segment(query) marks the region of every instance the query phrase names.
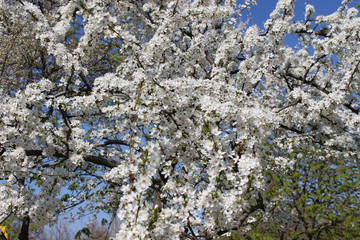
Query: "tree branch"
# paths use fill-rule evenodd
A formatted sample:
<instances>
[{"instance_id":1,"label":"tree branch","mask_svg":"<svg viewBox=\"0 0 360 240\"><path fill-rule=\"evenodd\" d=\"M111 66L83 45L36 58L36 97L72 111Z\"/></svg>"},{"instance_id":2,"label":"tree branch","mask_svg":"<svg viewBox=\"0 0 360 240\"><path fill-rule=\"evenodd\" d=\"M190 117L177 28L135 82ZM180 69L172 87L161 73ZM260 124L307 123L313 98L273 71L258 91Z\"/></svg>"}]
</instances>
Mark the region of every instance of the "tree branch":
<instances>
[{"instance_id":1,"label":"tree branch","mask_svg":"<svg viewBox=\"0 0 360 240\"><path fill-rule=\"evenodd\" d=\"M21 240L28 240L29 238L29 230L30 222L30 218L29 216L25 216L23 219L23 220L20 233L18 239Z\"/></svg>"},{"instance_id":2,"label":"tree branch","mask_svg":"<svg viewBox=\"0 0 360 240\"><path fill-rule=\"evenodd\" d=\"M280 124L280 127L287 130L300 134L303 134L304 132L293 127L289 127L282 124Z\"/></svg>"},{"instance_id":3,"label":"tree branch","mask_svg":"<svg viewBox=\"0 0 360 240\"><path fill-rule=\"evenodd\" d=\"M121 164L117 161L111 159L107 159L102 157L90 155L87 155L83 157L86 162L90 162L95 164L97 165L101 165L110 168L114 168L120 165Z\"/></svg>"},{"instance_id":4,"label":"tree branch","mask_svg":"<svg viewBox=\"0 0 360 240\"><path fill-rule=\"evenodd\" d=\"M350 110L352 110L350 111L356 114L359 114L360 108L356 109L352 107L350 103L345 104L343 105Z\"/></svg>"},{"instance_id":5,"label":"tree branch","mask_svg":"<svg viewBox=\"0 0 360 240\"><path fill-rule=\"evenodd\" d=\"M90 155L87 155L83 156L83 158L86 162L90 162L94 164L104 166L109 168L113 168L119 166L120 163L116 161L111 159L107 159L102 157ZM43 151L41 150L25 150L26 157L27 156L41 156L43 155ZM54 157L65 158L67 158L66 155L65 155L61 153L56 153L55 152Z\"/></svg>"},{"instance_id":6,"label":"tree branch","mask_svg":"<svg viewBox=\"0 0 360 240\"><path fill-rule=\"evenodd\" d=\"M129 146L129 143L125 141L121 140L120 140L114 139L116 140L106 140L105 142L99 143L98 143L93 146L94 148L99 147L110 145L116 145L114 144Z\"/></svg>"}]
</instances>

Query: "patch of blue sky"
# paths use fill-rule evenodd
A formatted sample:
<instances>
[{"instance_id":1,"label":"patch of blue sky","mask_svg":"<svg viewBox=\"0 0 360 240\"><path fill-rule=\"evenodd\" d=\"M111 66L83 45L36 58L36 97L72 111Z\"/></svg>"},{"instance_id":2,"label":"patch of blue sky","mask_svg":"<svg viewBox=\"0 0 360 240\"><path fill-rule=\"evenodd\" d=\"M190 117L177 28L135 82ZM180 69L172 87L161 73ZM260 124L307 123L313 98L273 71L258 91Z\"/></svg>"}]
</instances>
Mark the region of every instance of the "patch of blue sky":
<instances>
[{"instance_id":1,"label":"patch of blue sky","mask_svg":"<svg viewBox=\"0 0 360 240\"><path fill-rule=\"evenodd\" d=\"M324 15L328 15L338 10L341 5L341 1L337 0L299 0L295 2L294 21L298 21L305 22L305 8L306 4L310 4L314 6L315 10L315 16ZM242 17L243 21L248 23L248 25L252 25L256 24L262 31L265 31L264 24L270 17L271 12L274 10L278 1L276 0L257 0L257 5L252 6L250 10L245 11ZM292 48L296 48L299 41L297 34L288 34L285 38L285 43ZM356 7L356 1L354 1L349 4L349 7ZM319 30L322 26L318 26L314 25L313 27ZM244 1L238 1L238 3L242 3Z\"/></svg>"}]
</instances>

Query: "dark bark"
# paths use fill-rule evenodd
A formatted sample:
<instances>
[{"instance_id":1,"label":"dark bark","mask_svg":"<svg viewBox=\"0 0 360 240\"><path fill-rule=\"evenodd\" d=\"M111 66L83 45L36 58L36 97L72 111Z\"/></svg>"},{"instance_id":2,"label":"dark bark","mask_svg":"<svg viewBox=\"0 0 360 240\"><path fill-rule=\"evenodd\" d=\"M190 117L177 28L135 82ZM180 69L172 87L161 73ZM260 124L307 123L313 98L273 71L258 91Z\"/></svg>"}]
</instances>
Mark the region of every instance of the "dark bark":
<instances>
[{"instance_id":1,"label":"dark bark","mask_svg":"<svg viewBox=\"0 0 360 240\"><path fill-rule=\"evenodd\" d=\"M111 159L107 159L102 157L90 155L86 155L83 157L86 162L90 162L94 164L104 166L109 168L113 168L118 166L120 163L116 161ZM41 150L25 150L25 154L28 156L42 156L43 151ZM65 155L61 153L55 153L53 157L66 158L66 155Z\"/></svg>"},{"instance_id":2,"label":"dark bark","mask_svg":"<svg viewBox=\"0 0 360 240\"><path fill-rule=\"evenodd\" d=\"M0 234L0 240L7 240L3 233L1 231Z\"/></svg>"},{"instance_id":3,"label":"dark bark","mask_svg":"<svg viewBox=\"0 0 360 240\"><path fill-rule=\"evenodd\" d=\"M23 219L23 221L21 229L18 240L29 240L29 230L30 222L30 218L29 216L25 216Z\"/></svg>"},{"instance_id":4,"label":"dark bark","mask_svg":"<svg viewBox=\"0 0 360 240\"><path fill-rule=\"evenodd\" d=\"M110 159L108 159L101 157L89 155L87 155L83 157L86 162L90 162L95 164L97 165L101 165L109 168L113 168L119 166L120 164L120 163L114 160Z\"/></svg>"}]
</instances>

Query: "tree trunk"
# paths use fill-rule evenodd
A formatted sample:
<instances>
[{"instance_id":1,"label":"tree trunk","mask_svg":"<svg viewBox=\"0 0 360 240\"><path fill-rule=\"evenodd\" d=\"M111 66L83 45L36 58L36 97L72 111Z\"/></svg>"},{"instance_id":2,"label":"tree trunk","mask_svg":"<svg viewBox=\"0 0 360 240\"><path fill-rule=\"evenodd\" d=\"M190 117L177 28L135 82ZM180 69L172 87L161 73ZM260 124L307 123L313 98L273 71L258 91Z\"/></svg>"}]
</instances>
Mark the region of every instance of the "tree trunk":
<instances>
[{"instance_id":1,"label":"tree trunk","mask_svg":"<svg viewBox=\"0 0 360 240\"><path fill-rule=\"evenodd\" d=\"M31 217L27 216L25 217L24 217L21 229L21 231L19 235L19 240L28 240L29 238L29 232L30 218Z\"/></svg>"}]
</instances>

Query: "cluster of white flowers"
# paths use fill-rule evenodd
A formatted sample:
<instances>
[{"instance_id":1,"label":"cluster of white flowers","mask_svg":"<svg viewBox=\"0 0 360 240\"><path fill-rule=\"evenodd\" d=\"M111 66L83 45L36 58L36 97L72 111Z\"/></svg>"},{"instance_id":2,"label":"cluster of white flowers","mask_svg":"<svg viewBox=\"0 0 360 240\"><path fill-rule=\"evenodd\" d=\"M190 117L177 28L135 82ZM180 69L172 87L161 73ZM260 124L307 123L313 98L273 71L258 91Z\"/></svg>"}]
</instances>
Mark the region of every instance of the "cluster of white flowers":
<instances>
[{"instance_id":1,"label":"cluster of white flowers","mask_svg":"<svg viewBox=\"0 0 360 240\"><path fill-rule=\"evenodd\" d=\"M266 204L271 205L271 199L264 200L263 205L257 204L266 185L261 172L274 164L281 168L291 167L294 160L287 157L293 150L302 146L321 147L332 154L348 153L349 158L357 155L360 124L358 103L360 50L358 46L360 23L356 9L348 9L347 14L337 13L312 19L313 24L298 22L293 24L294 0L280 1L265 25L266 29L262 34L258 26L246 27L230 20L232 16L241 15L241 8L233 1L194 1L180 0L158 1L92 1L61 1L57 10L46 16L39 7L26 1L24 6L13 4L15 8L36 25L37 36L49 55L63 72L55 77L49 75L24 89L0 98L0 153L0 178L6 180L0 191L0 206L21 216L28 215L40 224L45 224L55 212L61 210L67 199L59 200L62 187L90 192L79 196L94 200L94 204L104 204L106 198L119 206L118 215L121 221L117 239L194 239L198 236L216 237L237 230L249 230L243 223L255 221L252 215L266 210ZM283 40L288 33L297 33L303 45L296 50L284 45ZM83 31L75 47L71 47L65 37L77 23ZM313 28L317 24L327 25L329 29L325 34ZM306 19L315 14L314 7L306 5ZM107 189L95 188L96 181L103 181ZM17 185L21 191L15 195L11 186ZM36 180L37 191L31 191ZM110 54L109 63L102 62ZM245 1L247 6L256 1ZM19 183L20 178L28 179Z\"/></svg>"}]
</instances>

